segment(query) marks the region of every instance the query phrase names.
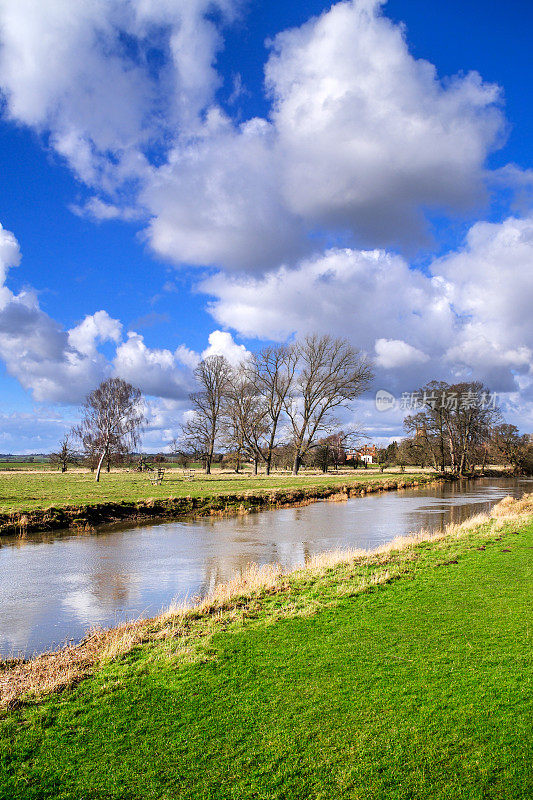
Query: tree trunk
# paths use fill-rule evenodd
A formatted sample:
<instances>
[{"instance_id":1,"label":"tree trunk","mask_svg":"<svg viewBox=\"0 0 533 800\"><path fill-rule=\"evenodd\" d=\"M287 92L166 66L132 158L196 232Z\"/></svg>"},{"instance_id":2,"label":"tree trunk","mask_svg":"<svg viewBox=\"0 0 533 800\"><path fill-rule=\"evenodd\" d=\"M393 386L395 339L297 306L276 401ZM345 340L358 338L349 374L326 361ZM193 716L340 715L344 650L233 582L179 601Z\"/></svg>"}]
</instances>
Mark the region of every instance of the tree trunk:
<instances>
[{"instance_id":1,"label":"tree trunk","mask_svg":"<svg viewBox=\"0 0 533 800\"><path fill-rule=\"evenodd\" d=\"M266 461L266 475L270 475L271 470L271 466L272 454L269 450Z\"/></svg>"},{"instance_id":2,"label":"tree trunk","mask_svg":"<svg viewBox=\"0 0 533 800\"><path fill-rule=\"evenodd\" d=\"M258 459L256 456L254 459L254 465L253 474L256 476L258 473Z\"/></svg>"},{"instance_id":3,"label":"tree trunk","mask_svg":"<svg viewBox=\"0 0 533 800\"><path fill-rule=\"evenodd\" d=\"M211 474L211 458L208 456L206 459L205 470L205 474L207 475Z\"/></svg>"},{"instance_id":4,"label":"tree trunk","mask_svg":"<svg viewBox=\"0 0 533 800\"><path fill-rule=\"evenodd\" d=\"M455 475L456 469L456 457L454 444L452 436L450 436L449 439L450 456L451 462L451 470Z\"/></svg>"},{"instance_id":5,"label":"tree trunk","mask_svg":"<svg viewBox=\"0 0 533 800\"><path fill-rule=\"evenodd\" d=\"M102 466L106 453L106 451L104 450L99 460L96 473L95 482L99 482L100 478L100 474Z\"/></svg>"},{"instance_id":6,"label":"tree trunk","mask_svg":"<svg viewBox=\"0 0 533 800\"><path fill-rule=\"evenodd\" d=\"M299 453L296 453L294 457L293 465L292 470L292 474L296 476L298 473L300 465L300 457Z\"/></svg>"}]
</instances>

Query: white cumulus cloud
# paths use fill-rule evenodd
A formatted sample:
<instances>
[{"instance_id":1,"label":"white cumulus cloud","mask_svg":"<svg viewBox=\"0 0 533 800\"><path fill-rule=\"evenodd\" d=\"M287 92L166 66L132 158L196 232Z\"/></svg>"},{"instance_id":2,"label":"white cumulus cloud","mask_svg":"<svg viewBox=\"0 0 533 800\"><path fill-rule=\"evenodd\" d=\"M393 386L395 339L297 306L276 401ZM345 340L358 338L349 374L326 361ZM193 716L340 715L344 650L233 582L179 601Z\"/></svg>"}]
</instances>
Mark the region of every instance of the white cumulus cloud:
<instances>
[{"instance_id":1,"label":"white cumulus cloud","mask_svg":"<svg viewBox=\"0 0 533 800\"><path fill-rule=\"evenodd\" d=\"M244 345L236 344L230 332L215 330L209 335L208 339L209 345L202 353L202 359L214 355L224 356L232 365L237 366L251 356Z\"/></svg>"},{"instance_id":2,"label":"white cumulus cloud","mask_svg":"<svg viewBox=\"0 0 533 800\"><path fill-rule=\"evenodd\" d=\"M212 297L208 306L216 321L244 336L280 340L317 330L347 337L370 354L374 354L381 382L385 376L392 385L407 389L433 377L454 380L484 379L497 391L523 390L533 372L533 327L530 320L533 303L533 216L522 218L511 217L500 223L477 223L471 228L461 249L431 263L429 273L411 267L404 258L379 250L332 249L318 256L302 260L294 269L278 268L261 277L214 275L201 282L200 289Z\"/></svg>"},{"instance_id":3,"label":"white cumulus cloud","mask_svg":"<svg viewBox=\"0 0 533 800\"><path fill-rule=\"evenodd\" d=\"M424 363L429 360L429 356L425 353L402 340L380 338L375 342L376 364L385 369L394 369L412 365L418 363Z\"/></svg>"},{"instance_id":4,"label":"white cumulus cloud","mask_svg":"<svg viewBox=\"0 0 533 800\"><path fill-rule=\"evenodd\" d=\"M124 341L122 324L102 309L86 317L77 325L67 331L41 308L36 294L29 288L16 295L4 284L9 268L20 263L20 252L16 238L0 226L0 275L5 277L0 283L0 357L5 363L7 370L39 401L78 403L107 376L116 375L139 387L144 394L176 401L184 401L194 389L193 371L200 358L215 354L225 355L231 363L238 363L249 354L246 348L235 343L230 333L216 330L210 334L207 347L201 356L183 344L172 351L165 348L149 347L139 333L131 330ZM110 358L99 347L108 342L116 349Z\"/></svg>"},{"instance_id":5,"label":"white cumulus cloud","mask_svg":"<svg viewBox=\"0 0 533 800\"><path fill-rule=\"evenodd\" d=\"M485 200L486 156L502 143L505 126L498 89L474 72L443 80L429 62L412 57L402 28L383 15L380 0L343 1L296 29L281 32L273 39L265 70L265 88L271 105L267 117L237 121L219 106L217 94L223 83L216 69L216 58L223 45L223 27L237 17L240 0L113 0L54 0L40 5L28 0L0 0L0 81L7 117L45 134L81 180L93 189L93 195L72 209L97 219L150 219L145 233L155 252L175 263L257 272L295 261L320 246L321 237L333 234L346 244L385 246L426 241L426 211L464 212Z\"/></svg>"}]
</instances>

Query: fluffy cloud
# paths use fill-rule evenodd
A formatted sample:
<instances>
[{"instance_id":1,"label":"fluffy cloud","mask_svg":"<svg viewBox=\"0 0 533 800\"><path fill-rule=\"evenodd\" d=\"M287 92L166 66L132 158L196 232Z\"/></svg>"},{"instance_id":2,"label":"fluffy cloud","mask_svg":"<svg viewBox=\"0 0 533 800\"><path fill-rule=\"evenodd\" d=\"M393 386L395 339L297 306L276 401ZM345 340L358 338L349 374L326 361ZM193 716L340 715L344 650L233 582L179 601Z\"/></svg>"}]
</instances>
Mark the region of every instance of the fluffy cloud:
<instances>
[{"instance_id":1,"label":"fluffy cloud","mask_svg":"<svg viewBox=\"0 0 533 800\"><path fill-rule=\"evenodd\" d=\"M58 0L37 4L30 0L0 0L0 84L5 95L9 117L50 135L52 144L83 181L106 191L112 191L117 183L142 177L147 163L142 152L157 139L161 142L172 128L192 129L197 125L199 113L212 99L220 81L212 63L222 43L219 32L209 16L213 11L226 20L234 16L238 3L231 0L148 0L132 3L127 0L93 0Z\"/></svg>"},{"instance_id":2,"label":"fluffy cloud","mask_svg":"<svg viewBox=\"0 0 533 800\"><path fill-rule=\"evenodd\" d=\"M27 289L15 295L6 287L5 282L9 268L17 265L20 260L19 248L15 237L0 226L0 357L5 361L8 371L18 379L24 388L31 389L38 400L77 400L98 382L105 371L105 361L97 351L95 344L96 340L104 341L118 336L117 323L109 318L104 311L86 319L69 333L42 311L35 293Z\"/></svg>"},{"instance_id":3,"label":"fluffy cloud","mask_svg":"<svg viewBox=\"0 0 533 800\"><path fill-rule=\"evenodd\" d=\"M116 375L138 386L145 394L177 401L184 400L194 388L193 371L201 356L182 344L173 353L169 349L148 347L140 334L130 331L124 341L122 324L103 310L87 316L77 325L69 330L64 330L61 325L42 310L36 295L30 288L15 295L1 280L0 285L0 356L10 374L17 378L25 389L31 390L36 400L78 403L102 380L111 375ZM233 363L241 361L247 354L246 348L235 343L230 333L214 330L209 337L209 343L202 355L223 354ZM0 276L6 277L9 268L20 263L20 254L18 244L14 236L0 226ZM99 346L110 342L115 348L114 355L108 359Z\"/></svg>"},{"instance_id":4,"label":"fluffy cloud","mask_svg":"<svg viewBox=\"0 0 533 800\"><path fill-rule=\"evenodd\" d=\"M147 394L166 398L183 399L187 397L193 387L190 369L186 367L187 362L182 362L180 349L173 353L166 349L153 349L146 346L142 336L134 332L130 332L126 341L118 346L113 364L114 372L122 378L138 386Z\"/></svg>"},{"instance_id":5,"label":"fluffy cloud","mask_svg":"<svg viewBox=\"0 0 533 800\"><path fill-rule=\"evenodd\" d=\"M478 223L471 228L461 249L432 263L429 274L410 267L403 258L378 250L331 249L322 255L303 260L295 269L279 268L260 278L227 276L222 272L203 281L199 288L214 297L208 308L219 323L249 337L282 340L289 336L317 330L347 337L375 357L379 381L394 388L410 389L433 376L451 380L484 379L494 390L509 392L525 386L518 379L533 377L533 329L530 322L533 297L533 216L522 219L511 217L499 224Z\"/></svg>"},{"instance_id":6,"label":"fluffy cloud","mask_svg":"<svg viewBox=\"0 0 533 800\"><path fill-rule=\"evenodd\" d=\"M385 369L392 369L404 367L419 363L424 363L429 360L429 356L425 353L402 340L388 339L381 338L376 340L375 346L376 358L376 364Z\"/></svg>"},{"instance_id":7,"label":"fluffy cloud","mask_svg":"<svg viewBox=\"0 0 533 800\"><path fill-rule=\"evenodd\" d=\"M483 164L488 151L497 143L503 121L495 106L499 88L483 83L479 75L473 72L443 84L430 62L415 59L409 54L402 28L380 15L381 0L338 3L327 13L296 30L280 33L273 42L273 53L266 67L266 82L274 101L273 120L278 136L279 155L283 163L283 187L289 208L307 219L337 227L347 226L359 237L374 244L385 244L418 234L423 225L422 210L428 207L454 209L469 207L483 196Z\"/></svg>"},{"instance_id":8,"label":"fluffy cloud","mask_svg":"<svg viewBox=\"0 0 533 800\"><path fill-rule=\"evenodd\" d=\"M273 132L268 122L258 119L252 120L235 129L229 119L218 110L212 110L200 135L190 144L174 147L167 164L154 171L142 194L142 200L152 215L147 232L151 246L159 255L177 263L221 266L228 269L249 270L263 269L286 258L292 259L304 250L304 228L302 222L288 211L281 195L279 166L273 156Z\"/></svg>"},{"instance_id":9,"label":"fluffy cloud","mask_svg":"<svg viewBox=\"0 0 533 800\"><path fill-rule=\"evenodd\" d=\"M202 358L206 358L213 355L220 355L225 357L232 365L237 366L251 355L244 345L239 345L234 342L232 335L228 332L216 330L212 332L208 338L209 345L202 353Z\"/></svg>"},{"instance_id":10,"label":"fluffy cloud","mask_svg":"<svg viewBox=\"0 0 533 800\"><path fill-rule=\"evenodd\" d=\"M411 57L401 28L380 15L380 2L343 2L300 28L277 35L266 68L266 85L273 102L270 120L253 120L237 127L219 112L211 112L200 137L185 148L180 144L174 149L168 163L155 172L142 197L153 218L149 228L150 243L159 254L174 261L259 271L281 261L291 262L304 249L312 247L307 234L312 230L331 230L374 245L420 241L425 237L425 209L465 210L485 199L484 160L500 140L504 121L497 106L499 88L484 83L475 72L442 84L431 64Z\"/></svg>"},{"instance_id":11,"label":"fluffy cloud","mask_svg":"<svg viewBox=\"0 0 533 800\"><path fill-rule=\"evenodd\" d=\"M454 323L454 317L447 299L442 296L433 280L417 270L411 270L404 259L381 250L363 251L348 249L331 249L322 255L304 260L294 269L280 268L260 278L246 277L229 277L222 273L204 280L200 285L201 290L216 297L209 307L216 320L246 336L282 340L294 333L300 334L318 330L341 336L347 335L369 352L373 352L376 339L404 339L408 328L409 344L422 350L428 347L435 349L441 341L449 341Z\"/></svg>"},{"instance_id":12,"label":"fluffy cloud","mask_svg":"<svg viewBox=\"0 0 533 800\"><path fill-rule=\"evenodd\" d=\"M503 350L513 350L521 344L533 346L533 333L531 321L533 290L533 215L522 218L511 217L500 223L481 222L474 225L467 234L465 246L457 252L453 252L433 263L432 272L443 276L447 282L449 297L455 308L466 317L465 340L474 341L484 338L488 343Z\"/></svg>"},{"instance_id":13,"label":"fluffy cloud","mask_svg":"<svg viewBox=\"0 0 533 800\"><path fill-rule=\"evenodd\" d=\"M104 340L89 315L77 329L73 329L74 339L80 341L84 349L79 351L70 340L70 334L40 308L37 297L31 292L25 291L17 295L8 295L9 290L4 290L4 302L0 302L0 356L5 362L8 372L19 380L23 387L32 391L36 400L47 401L78 402L109 373L106 358L96 349L96 339ZM94 339L88 329L94 328Z\"/></svg>"},{"instance_id":14,"label":"fluffy cloud","mask_svg":"<svg viewBox=\"0 0 533 800\"><path fill-rule=\"evenodd\" d=\"M21 256L19 246L15 237L10 231L6 231L0 223L0 291L2 291L3 285L7 276L7 273L10 268L16 266L20 263Z\"/></svg>"},{"instance_id":15,"label":"fluffy cloud","mask_svg":"<svg viewBox=\"0 0 533 800\"><path fill-rule=\"evenodd\" d=\"M118 320L113 319L104 311L99 311L94 314L86 317L79 325L71 329L68 333L68 341L70 346L80 353L89 356L95 356L97 353L97 343L102 343L107 341L111 341L117 344L122 340L122 326Z\"/></svg>"},{"instance_id":16,"label":"fluffy cloud","mask_svg":"<svg viewBox=\"0 0 533 800\"><path fill-rule=\"evenodd\" d=\"M48 134L52 144L96 195L73 209L101 220L149 215L146 234L155 252L173 262L258 272L282 263L293 263L318 245L317 235L331 235L373 246L425 239L425 210L464 211L483 200L486 155L501 142L503 127L498 88L472 73L443 82L430 63L410 56L402 27L383 17L379 0L343 1L299 28L283 32L274 38L264 74L272 108L267 118L236 123L216 103L221 81L214 64L222 45L221 26L236 17L239 0L186 0L155 2L57 0L36 6L31 0L0 0L0 79L9 118Z\"/></svg>"}]
</instances>

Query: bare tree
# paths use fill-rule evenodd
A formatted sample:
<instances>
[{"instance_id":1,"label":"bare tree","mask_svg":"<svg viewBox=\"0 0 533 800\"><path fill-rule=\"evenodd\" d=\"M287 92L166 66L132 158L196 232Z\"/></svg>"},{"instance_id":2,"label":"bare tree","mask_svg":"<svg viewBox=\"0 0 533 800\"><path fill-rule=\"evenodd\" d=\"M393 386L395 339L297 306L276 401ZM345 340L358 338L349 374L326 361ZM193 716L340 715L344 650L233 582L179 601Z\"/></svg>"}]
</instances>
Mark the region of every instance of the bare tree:
<instances>
[{"instance_id":1,"label":"bare tree","mask_svg":"<svg viewBox=\"0 0 533 800\"><path fill-rule=\"evenodd\" d=\"M50 454L50 462L60 468L62 473L66 472L69 464L76 463L76 451L71 447L69 433L62 438L58 450Z\"/></svg>"},{"instance_id":2,"label":"bare tree","mask_svg":"<svg viewBox=\"0 0 533 800\"><path fill-rule=\"evenodd\" d=\"M231 382L232 367L224 356L209 356L198 364L194 372L195 377L200 387L199 391L189 396L193 407L194 416L182 426L182 439L187 449L192 452L204 462L206 474L210 474L216 443L221 430L223 407L223 402Z\"/></svg>"},{"instance_id":3,"label":"bare tree","mask_svg":"<svg viewBox=\"0 0 533 800\"><path fill-rule=\"evenodd\" d=\"M224 403L223 436L227 446L235 452L238 473L242 456L251 459L254 465L254 474L257 474L258 463L262 460L267 460L267 453L271 438L271 429L269 411L270 407L264 397L258 393L255 382L251 378L254 374L248 362L243 362L239 367L233 370L230 385L227 390Z\"/></svg>"},{"instance_id":4,"label":"bare tree","mask_svg":"<svg viewBox=\"0 0 533 800\"><path fill-rule=\"evenodd\" d=\"M475 453L483 443L489 441L493 426L502 420L500 408L485 400L491 396L489 390L480 382L456 384L450 387L451 396L457 395L459 402L453 405L448 417L450 430L450 437L454 439L454 450L456 470L460 476L467 473L473 465L473 458Z\"/></svg>"},{"instance_id":5,"label":"bare tree","mask_svg":"<svg viewBox=\"0 0 533 800\"><path fill-rule=\"evenodd\" d=\"M513 470L513 474L531 474L533 471L533 443L529 435L525 434L521 435L517 427L510 424L501 424L492 431L491 450L495 458L511 466Z\"/></svg>"},{"instance_id":6,"label":"bare tree","mask_svg":"<svg viewBox=\"0 0 533 800\"><path fill-rule=\"evenodd\" d=\"M426 455L433 464L435 471L445 472L446 468L449 437L449 427L445 421L449 410L447 406L447 396L450 388L446 382L432 381L420 389L418 393L422 409L416 414L407 416L404 421L406 431L414 434L413 448L418 450L421 455Z\"/></svg>"},{"instance_id":7,"label":"bare tree","mask_svg":"<svg viewBox=\"0 0 533 800\"><path fill-rule=\"evenodd\" d=\"M140 433L144 420L144 415L141 404L142 395L139 389L119 378L110 378L101 383L99 387L88 395L83 407L83 420L73 431L81 442L86 453L90 456L98 457L96 472L96 483L100 478L101 469L105 458L109 458L114 455L124 455L134 449L139 443Z\"/></svg>"},{"instance_id":8,"label":"bare tree","mask_svg":"<svg viewBox=\"0 0 533 800\"><path fill-rule=\"evenodd\" d=\"M353 348L347 340L334 338L328 335L315 335L306 336L303 341L296 345L298 358L298 373L290 390L287 394L284 405L292 427L294 452L293 467L293 475L297 474L303 457L310 449L321 432L328 431L334 423L331 412L359 396L369 385L373 374L370 363L361 352Z\"/></svg>"},{"instance_id":9,"label":"bare tree","mask_svg":"<svg viewBox=\"0 0 533 800\"><path fill-rule=\"evenodd\" d=\"M265 411L264 426L268 421L267 430L263 433L264 443L261 452L266 468L266 475L270 474L274 449L278 443L277 438L286 400L293 383L298 357L297 347L292 346L281 345L266 347L254 356L253 360L249 366L250 380L255 388L257 394L261 396Z\"/></svg>"},{"instance_id":10,"label":"bare tree","mask_svg":"<svg viewBox=\"0 0 533 800\"><path fill-rule=\"evenodd\" d=\"M483 450L483 446L489 441L492 427L501 420L501 412L494 402L488 389L481 382L463 383L452 385L442 382L431 382L413 394L418 397L421 408L416 414L406 417L404 424L407 431L415 434L413 439L408 441L412 452L423 458L425 453L429 454L435 468L444 471L448 462L453 473L464 475L471 469L476 458Z\"/></svg>"}]
</instances>

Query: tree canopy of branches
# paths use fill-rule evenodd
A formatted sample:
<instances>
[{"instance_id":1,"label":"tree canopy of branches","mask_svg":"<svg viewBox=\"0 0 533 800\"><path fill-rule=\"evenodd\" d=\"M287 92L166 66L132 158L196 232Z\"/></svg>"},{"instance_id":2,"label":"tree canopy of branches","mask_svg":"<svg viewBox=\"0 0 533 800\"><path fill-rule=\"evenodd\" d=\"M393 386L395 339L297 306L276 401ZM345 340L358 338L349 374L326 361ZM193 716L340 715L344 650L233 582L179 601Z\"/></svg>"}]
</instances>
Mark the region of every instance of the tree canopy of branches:
<instances>
[{"instance_id":1,"label":"tree canopy of branches","mask_svg":"<svg viewBox=\"0 0 533 800\"><path fill-rule=\"evenodd\" d=\"M418 463L423 463L424 454L432 461L434 468L444 471L449 463L452 472L461 475L466 474L479 459L484 446L489 442L493 426L501 420L501 413L488 389L481 382L461 383L452 385L442 382L431 382L415 393L419 407L417 413L407 416L404 421L404 426L407 432L414 433L414 438L410 442L411 449L418 452Z\"/></svg>"},{"instance_id":2,"label":"tree canopy of branches","mask_svg":"<svg viewBox=\"0 0 533 800\"><path fill-rule=\"evenodd\" d=\"M346 432L342 431L331 434L317 441L312 451L312 462L326 474L331 465L335 470L346 463L346 447L354 447L360 441L360 435L353 431Z\"/></svg>"},{"instance_id":3,"label":"tree canopy of branches","mask_svg":"<svg viewBox=\"0 0 533 800\"><path fill-rule=\"evenodd\" d=\"M76 463L77 452L71 447L70 441L70 437L67 433L63 438L60 443L58 450L50 454L50 460L51 464L56 465L60 468L62 473L66 472L69 464Z\"/></svg>"},{"instance_id":4,"label":"tree canopy of branches","mask_svg":"<svg viewBox=\"0 0 533 800\"><path fill-rule=\"evenodd\" d=\"M190 395L192 405L193 415L182 427L182 436L185 448L204 463L206 474L210 474L215 448L221 432L224 399L227 395L231 385L232 369L226 358L222 356L209 356L198 364L194 372L195 378L199 386L199 391Z\"/></svg>"},{"instance_id":5,"label":"tree canopy of branches","mask_svg":"<svg viewBox=\"0 0 533 800\"><path fill-rule=\"evenodd\" d=\"M256 387L251 378L250 364L245 362L238 367L232 370L230 384L224 400L223 417L223 438L225 443L234 454L236 462L236 470L239 471L242 457L253 460L255 474L260 460L264 459L271 430L267 403L264 397L257 392Z\"/></svg>"},{"instance_id":6,"label":"tree canopy of branches","mask_svg":"<svg viewBox=\"0 0 533 800\"><path fill-rule=\"evenodd\" d=\"M493 430L490 448L496 459L502 459L504 462L512 467L514 474L522 475L528 475L533 474L533 443L527 434L521 435L517 427L510 424L501 424Z\"/></svg>"},{"instance_id":7,"label":"tree canopy of branches","mask_svg":"<svg viewBox=\"0 0 533 800\"><path fill-rule=\"evenodd\" d=\"M142 397L140 390L120 378L110 378L101 383L97 388L88 395L83 406L83 417L80 425L73 430L80 441L87 456L91 458L98 458L96 470L96 482L100 479L101 468L105 458L126 455L138 445L144 418L141 401Z\"/></svg>"},{"instance_id":8,"label":"tree canopy of branches","mask_svg":"<svg viewBox=\"0 0 533 800\"><path fill-rule=\"evenodd\" d=\"M257 395L261 397L264 412L263 427L263 446L259 449L265 462L266 474L270 474L274 449L278 443L278 436L286 399L293 383L295 373L298 361L298 351L296 347L283 345L264 348L255 355L252 362L248 367L250 382Z\"/></svg>"},{"instance_id":9,"label":"tree canopy of branches","mask_svg":"<svg viewBox=\"0 0 533 800\"><path fill-rule=\"evenodd\" d=\"M369 385L373 375L370 364L361 352L352 347L347 340L324 335L308 335L295 346L298 360L295 378L285 398L284 405L292 430L292 442L294 450L293 463L293 474L297 474L303 458L312 447L321 433L328 432L338 423L332 416L333 411L358 397Z\"/></svg>"},{"instance_id":10,"label":"tree canopy of branches","mask_svg":"<svg viewBox=\"0 0 533 800\"><path fill-rule=\"evenodd\" d=\"M264 463L268 475L275 456L279 458L280 448L290 446L292 453L292 467L296 475L304 458L316 444L321 435L332 434L338 425L332 414L333 410L356 398L368 385L372 376L371 368L365 357L345 340L315 335L289 346L283 345L266 347L234 368L221 356L210 356L198 365L194 375L201 389L191 396L192 414L186 423L182 425L181 450L201 459L209 474L217 446L222 446L232 458L238 471L243 459L253 461L255 473L259 463Z\"/></svg>"}]
</instances>

